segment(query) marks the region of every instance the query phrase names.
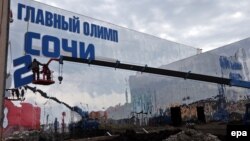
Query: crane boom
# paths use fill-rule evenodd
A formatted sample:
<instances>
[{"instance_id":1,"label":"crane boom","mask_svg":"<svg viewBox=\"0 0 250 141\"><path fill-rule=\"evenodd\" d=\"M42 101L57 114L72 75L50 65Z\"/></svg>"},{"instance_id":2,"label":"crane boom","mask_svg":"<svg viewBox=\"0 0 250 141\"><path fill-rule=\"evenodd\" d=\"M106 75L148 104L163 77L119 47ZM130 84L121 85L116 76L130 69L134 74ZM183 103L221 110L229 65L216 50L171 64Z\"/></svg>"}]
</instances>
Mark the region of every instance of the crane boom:
<instances>
[{"instance_id":1,"label":"crane boom","mask_svg":"<svg viewBox=\"0 0 250 141\"><path fill-rule=\"evenodd\" d=\"M99 66L108 67L114 68L121 69L136 71L148 73L161 75L168 76L177 77L181 78L194 80L208 82L213 83L222 84L230 86L233 86L245 88L250 88L250 82L246 81L232 79L219 77L206 75L202 74L192 73L191 71L187 72L178 71L174 70L170 70L159 68L148 67L147 65L143 66L136 65L130 64L122 63L119 61L118 60L113 62L109 61L99 60L92 60L79 58L75 58L66 56L61 56L60 61L62 64L62 61L68 61L72 62L83 63L91 65L95 65Z\"/></svg>"}]
</instances>

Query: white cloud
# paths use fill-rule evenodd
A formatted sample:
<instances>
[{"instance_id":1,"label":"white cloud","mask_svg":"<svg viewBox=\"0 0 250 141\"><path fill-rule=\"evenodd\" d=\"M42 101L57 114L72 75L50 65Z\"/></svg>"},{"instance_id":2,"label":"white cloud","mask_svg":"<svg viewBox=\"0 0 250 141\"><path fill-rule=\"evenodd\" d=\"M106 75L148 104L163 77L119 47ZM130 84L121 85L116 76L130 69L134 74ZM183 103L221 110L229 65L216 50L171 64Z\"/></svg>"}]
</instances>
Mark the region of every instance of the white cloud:
<instances>
[{"instance_id":1,"label":"white cloud","mask_svg":"<svg viewBox=\"0 0 250 141\"><path fill-rule=\"evenodd\" d=\"M235 19L243 19L244 17L243 13L241 12L238 12L234 13L231 17Z\"/></svg>"},{"instance_id":2,"label":"white cloud","mask_svg":"<svg viewBox=\"0 0 250 141\"><path fill-rule=\"evenodd\" d=\"M198 38L202 36L204 36L212 32L213 30L214 32L214 27L212 26L206 26L198 25L200 26L196 26L189 29L188 30L186 33L187 34L182 35L185 37L183 38L189 38L193 36L194 37L198 37Z\"/></svg>"},{"instance_id":3,"label":"white cloud","mask_svg":"<svg viewBox=\"0 0 250 141\"><path fill-rule=\"evenodd\" d=\"M249 11L250 1L237 1L231 0L227 1L207 0L198 1L190 0L184 2L179 0L172 1L172 0L163 1L157 0L153 2L149 0L134 1L130 0L121 0L117 1L111 0L102 1L92 0L86 0L83 2L79 0L68 1L64 0L54 0L53 5L88 16L106 21L143 32L156 36L192 46L202 48L205 50L210 45L220 42L228 43L230 41L236 38L242 39L250 36L250 29L248 24L250 21L250 9ZM37 0L44 3L51 4L51 0ZM220 36L224 34L227 36Z\"/></svg>"}]
</instances>

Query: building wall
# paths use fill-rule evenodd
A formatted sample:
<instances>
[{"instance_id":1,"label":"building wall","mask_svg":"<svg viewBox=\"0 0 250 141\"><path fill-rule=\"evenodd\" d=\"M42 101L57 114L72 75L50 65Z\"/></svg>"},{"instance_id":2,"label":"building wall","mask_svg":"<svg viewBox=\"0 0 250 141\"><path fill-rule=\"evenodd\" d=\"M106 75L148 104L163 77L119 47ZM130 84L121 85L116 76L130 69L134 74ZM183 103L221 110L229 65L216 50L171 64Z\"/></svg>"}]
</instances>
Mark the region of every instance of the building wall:
<instances>
[{"instance_id":1,"label":"building wall","mask_svg":"<svg viewBox=\"0 0 250 141\"><path fill-rule=\"evenodd\" d=\"M154 75L150 74L141 74L137 73L139 74L130 77L129 82L131 93L131 103L133 106L132 110L137 112L142 111L150 111L153 116L158 114L160 109L166 109L172 106L179 105L188 104L203 100L210 99L216 100L219 95L224 95L227 102L236 102L242 100L248 100L250 92L246 89L234 87L225 86L217 84L210 83L191 80L186 80L179 78L170 77ZM250 39L246 39L209 52L193 56L186 59L175 62L167 65L161 66L163 68L173 70L177 70L186 72L191 71L192 73L196 73L220 77L249 81L249 73L248 69L250 64L250 49L249 47L250 43Z\"/></svg>"}]
</instances>

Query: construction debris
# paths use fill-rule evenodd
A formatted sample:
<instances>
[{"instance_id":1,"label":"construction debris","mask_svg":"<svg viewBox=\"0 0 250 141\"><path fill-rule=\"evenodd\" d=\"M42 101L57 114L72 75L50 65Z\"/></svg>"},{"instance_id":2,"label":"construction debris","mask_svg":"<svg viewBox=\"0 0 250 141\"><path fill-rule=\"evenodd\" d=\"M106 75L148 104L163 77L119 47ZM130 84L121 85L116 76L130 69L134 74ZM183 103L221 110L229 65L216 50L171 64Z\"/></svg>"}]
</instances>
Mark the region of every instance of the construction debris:
<instances>
[{"instance_id":1,"label":"construction debris","mask_svg":"<svg viewBox=\"0 0 250 141\"><path fill-rule=\"evenodd\" d=\"M186 141L190 140L195 141L220 141L217 136L213 135L209 133L205 133L205 134L199 131L197 131L193 129L187 129L185 130L180 132L176 134L171 136L164 141Z\"/></svg>"},{"instance_id":2,"label":"construction debris","mask_svg":"<svg viewBox=\"0 0 250 141\"><path fill-rule=\"evenodd\" d=\"M39 140L39 133L40 135L39 131L17 131L13 132L13 134L7 138L4 139L7 141L17 141L15 140L22 141L34 141Z\"/></svg>"}]
</instances>

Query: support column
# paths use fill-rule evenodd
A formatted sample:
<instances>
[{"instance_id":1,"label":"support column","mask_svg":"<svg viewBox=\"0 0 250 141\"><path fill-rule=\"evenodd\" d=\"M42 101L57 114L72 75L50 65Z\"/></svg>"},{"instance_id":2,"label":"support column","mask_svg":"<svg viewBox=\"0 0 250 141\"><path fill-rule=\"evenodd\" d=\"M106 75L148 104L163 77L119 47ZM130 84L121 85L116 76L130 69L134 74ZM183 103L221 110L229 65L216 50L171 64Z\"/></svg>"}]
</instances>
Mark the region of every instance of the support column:
<instances>
[{"instance_id":1,"label":"support column","mask_svg":"<svg viewBox=\"0 0 250 141\"><path fill-rule=\"evenodd\" d=\"M3 127L3 117L4 99L6 74L7 62L8 47L8 43L9 25L9 14L10 0L0 0L0 140L2 140L3 134L2 135Z\"/></svg>"}]
</instances>

